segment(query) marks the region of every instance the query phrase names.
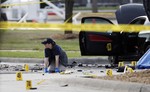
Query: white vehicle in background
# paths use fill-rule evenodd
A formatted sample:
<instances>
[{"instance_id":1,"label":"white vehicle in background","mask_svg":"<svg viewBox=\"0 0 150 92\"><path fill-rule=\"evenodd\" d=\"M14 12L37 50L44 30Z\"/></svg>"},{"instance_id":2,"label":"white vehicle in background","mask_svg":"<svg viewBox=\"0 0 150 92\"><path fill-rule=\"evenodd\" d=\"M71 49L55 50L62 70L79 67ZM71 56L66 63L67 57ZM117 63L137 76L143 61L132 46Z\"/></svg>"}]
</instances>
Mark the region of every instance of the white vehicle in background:
<instances>
[{"instance_id":1,"label":"white vehicle in background","mask_svg":"<svg viewBox=\"0 0 150 92\"><path fill-rule=\"evenodd\" d=\"M146 38L145 43L143 48L146 52L150 47L150 30L146 30L144 31L145 30L139 32L139 37L143 37ZM143 20L143 25L147 25L150 26L150 21L149 21L147 16L141 16L137 18L132 21L141 20Z\"/></svg>"},{"instance_id":2,"label":"white vehicle in background","mask_svg":"<svg viewBox=\"0 0 150 92\"><path fill-rule=\"evenodd\" d=\"M54 14L62 19L65 19L65 11L64 9L57 6L51 2L47 0L42 0L43 1L43 3L39 2L42 1L40 0L7 0L0 5L3 6L1 9L2 12L6 14L8 22L9 21L22 21L20 22L29 21L34 21L32 20L39 22L46 22L48 15L48 13L54 13ZM46 5L44 7L46 8L41 8L42 5Z\"/></svg>"}]
</instances>

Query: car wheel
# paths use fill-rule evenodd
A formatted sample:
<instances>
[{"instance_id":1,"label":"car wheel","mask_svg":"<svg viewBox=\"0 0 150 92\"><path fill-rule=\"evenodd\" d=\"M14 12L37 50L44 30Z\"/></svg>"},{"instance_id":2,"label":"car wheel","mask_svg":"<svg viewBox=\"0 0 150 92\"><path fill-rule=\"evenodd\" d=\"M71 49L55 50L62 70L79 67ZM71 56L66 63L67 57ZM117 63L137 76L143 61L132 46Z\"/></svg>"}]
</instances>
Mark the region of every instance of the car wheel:
<instances>
[{"instance_id":1,"label":"car wheel","mask_svg":"<svg viewBox=\"0 0 150 92\"><path fill-rule=\"evenodd\" d=\"M114 66L115 65L117 65L119 61L118 60L118 56L109 56L108 59L109 63Z\"/></svg>"}]
</instances>

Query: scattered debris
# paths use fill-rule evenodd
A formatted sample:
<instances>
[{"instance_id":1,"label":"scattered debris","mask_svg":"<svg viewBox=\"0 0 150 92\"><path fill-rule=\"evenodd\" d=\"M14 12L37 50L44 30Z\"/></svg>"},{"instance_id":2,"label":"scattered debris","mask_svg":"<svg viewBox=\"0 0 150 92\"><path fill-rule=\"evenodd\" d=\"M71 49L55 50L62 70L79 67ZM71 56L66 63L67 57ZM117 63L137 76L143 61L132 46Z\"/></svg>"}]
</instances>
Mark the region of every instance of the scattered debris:
<instances>
[{"instance_id":1,"label":"scattered debris","mask_svg":"<svg viewBox=\"0 0 150 92\"><path fill-rule=\"evenodd\" d=\"M77 70L77 72L82 72L82 70Z\"/></svg>"},{"instance_id":2,"label":"scattered debris","mask_svg":"<svg viewBox=\"0 0 150 92\"><path fill-rule=\"evenodd\" d=\"M10 66L7 64L0 64L0 69L8 68Z\"/></svg>"},{"instance_id":3,"label":"scattered debris","mask_svg":"<svg viewBox=\"0 0 150 92\"><path fill-rule=\"evenodd\" d=\"M130 82L142 83L146 84L150 84L150 70L142 70L140 71L131 73L127 72L124 74L118 75L114 75L110 77L111 76L100 77L96 77L99 79L112 80L119 81L117 80L121 81Z\"/></svg>"},{"instance_id":4,"label":"scattered debris","mask_svg":"<svg viewBox=\"0 0 150 92\"><path fill-rule=\"evenodd\" d=\"M25 69L21 69L20 71L25 71Z\"/></svg>"},{"instance_id":5,"label":"scattered debris","mask_svg":"<svg viewBox=\"0 0 150 92\"><path fill-rule=\"evenodd\" d=\"M80 63L79 62L78 67L83 67L83 65L84 64Z\"/></svg>"},{"instance_id":6,"label":"scattered debris","mask_svg":"<svg viewBox=\"0 0 150 92\"><path fill-rule=\"evenodd\" d=\"M67 71L67 70L63 72L60 72L60 74L70 74L74 72L70 71Z\"/></svg>"},{"instance_id":7,"label":"scattered debris","mask_svg":"<svg viewBox=\"0 0 150 92\"><path fill-rule=\"evenodd\" d=\"M13 65L9 64L11 65L7 64L0 64L0 71L25 71L24 65ZM33 72L37 72L38 70L42 70L43 69L43 65L36 64L32 66L29 66L29 69Z\"/></svg>"},{"instance_id":8,"label":"scattered debris","mask_svg":"<svg viewBox=\"0 0 150 92\"><path fill-rule=\"evenodd\" d=\"M125 66L121 66L123 67L118 67L117 73L118 72L124 72Z\"/></svg>"},{"instance_id":9,"label":"scattered debris","mask_svg":"<svg viewBox=\"0 0 150 92\"><path fill-rule=\"evenodd\" d=\"M38 88L34 87L36 88L30 88L30 90L36 90Z\"/></svg>"},{"instance_id":10,"label":"scattered debris","mask_svg":"<svg viewBox=\"0 0 150 92\"><path fill-rule=\"evenodd\" d=\"M93 73L93 71L90 71L90 73Z\"/></svg>"},{"instance_id":11,"label":"scattered debris","mask_svg":"<svg viewBox=\"0 0 150 92\"><path fill-rule=\"evenodd\" d=\"M73 61L73 63L69 65L67 66L71 68L72 68L76 66L77 64L77 62Z\"/></svg>"},{"instance_id":12,"label":"scattered debris","mask_svg":"<svg viewBox=\"0 0 150 92\"><path fill-rule=\"evenodd\" d=\"M112 68L112 66L110 65L105 65L106 70L108 68Z\"/></svg>"},{"instance_id":13,"label":"scattered debris","mask_svg":"<svg viewBox=\"0 0 150 92\"><path fill-rule=\"evenodd\" d=\"M82 74L86 75L82 77L86 78L95 78L99 77L95 74L93 74L85 72Z\"/></svg>"},{"instance_id":14,"label":"scattered debris","mask_svg":"<svg viewBox=\"0 0 150 92\"><path fill-rule=\"evenodd\" d=\"M67 84L63 85L60 86L62 87L67 87L69 85Z\"/></svg>"},{"instance_id":15,"label":"scattered debris","mask_svg":"<svg viewBox=\"0 0 150 92\"><path fill-rule=\"evenodd\" d=\"M104 71L99 71L102 73L104 73Z\"/></svg>"}]
</instances>

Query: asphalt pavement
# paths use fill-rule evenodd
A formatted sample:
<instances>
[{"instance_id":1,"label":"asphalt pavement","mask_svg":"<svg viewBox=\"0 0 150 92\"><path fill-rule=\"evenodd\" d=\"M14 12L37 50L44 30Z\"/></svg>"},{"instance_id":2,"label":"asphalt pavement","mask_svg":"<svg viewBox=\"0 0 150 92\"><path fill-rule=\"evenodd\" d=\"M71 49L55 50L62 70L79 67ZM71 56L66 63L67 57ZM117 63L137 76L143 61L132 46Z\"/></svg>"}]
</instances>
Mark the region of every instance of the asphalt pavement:
<instances>
[{"instance_id":1,"label":"asphalt pavement","mask_svg":"<svg viewBox=\"0 0 150 92\"><path fill-rule=\"evenodd\" d=\"M28 92L32 91L37 92L150 92L150 85L143 84L139 83L134 83L115 81L106 80L96 79L89 78L92 76L92 77L101 76L106 76L106 69L105 65L108 64L107 57L97 57L95 58L84 58L70 59L70 63L75 61L77 64L76 66L70 67L67 68L65 73L43 73L43 70L31 71L33 70L26 71L20 71L21 72L22 72L22 81L18 81L16 80L17 74L15 73L19 71L17 71L1 71L0 78L0 92ZM41 64L41 59L26 59L8 58L0 58L1 63L0 64L2 64L6 63L11 65L13 64L14 66L19 64L19 65L23 66L23 64L28 64L31 66L30 67L34 65L35 64ZM26 87L26 81L29 80L32 82L32 86L31 89L27 90ZM123 73L118 73L114 67L112 70L113 71L113 75L121 74ZM16 61L16 63L11 63L9 62ZM21 63L20 62L20 61L26 61ZM82 66L79 66L79 64L82 64ZM36 61L39 60L39 62Z\"/></svg>"},{"instance_id":2,"label":"asphalt pavement","mask_svg":"<svg viewBox=\"0 0 150 92\"><path fill-rule=\"evenodd\" d=\"M0 75L0 91L3 92L41 92L149 92L150 90L150 85L149 85L134 83L119 82L113 81L104 80L96 79L82 78L84 77L80 75L82 74L68 74L64 75L58 74L48 74L36 73L37 74L29 73L23 73L22 76L23 80L21 81L16 81L16 74L4 74ZM32 82L31 89L27 90L26 87L26 81L29 80Z\"/></svg>"}]
</instances>

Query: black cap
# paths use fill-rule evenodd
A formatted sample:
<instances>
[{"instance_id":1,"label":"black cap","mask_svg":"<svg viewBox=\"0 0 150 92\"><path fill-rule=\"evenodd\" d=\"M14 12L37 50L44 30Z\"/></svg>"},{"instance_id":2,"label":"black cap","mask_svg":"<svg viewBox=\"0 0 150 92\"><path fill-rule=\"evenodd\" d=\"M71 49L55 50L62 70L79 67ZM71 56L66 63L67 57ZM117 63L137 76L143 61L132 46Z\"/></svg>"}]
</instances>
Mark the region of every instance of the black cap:
<instances>
[{"instance_id":1,"label":"black cap","mask_svg":"<svg viewBox=\"0 0 150 92\"><path fill-rule=\"evenodd\" d=\"M52 43L53 45L54 41L50 38L47 38L45 41L41 42L43 44Z\"/></svg>"}]
</instances>

